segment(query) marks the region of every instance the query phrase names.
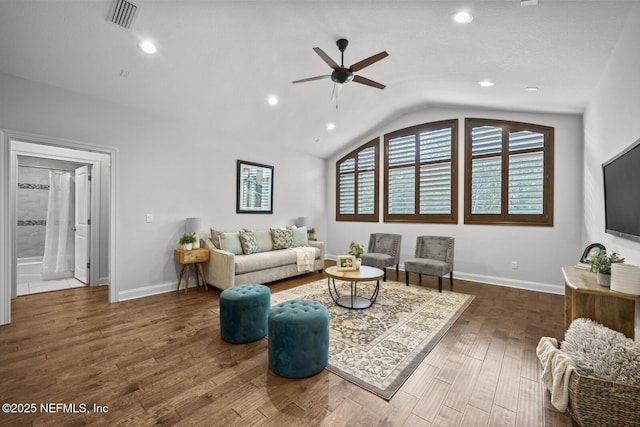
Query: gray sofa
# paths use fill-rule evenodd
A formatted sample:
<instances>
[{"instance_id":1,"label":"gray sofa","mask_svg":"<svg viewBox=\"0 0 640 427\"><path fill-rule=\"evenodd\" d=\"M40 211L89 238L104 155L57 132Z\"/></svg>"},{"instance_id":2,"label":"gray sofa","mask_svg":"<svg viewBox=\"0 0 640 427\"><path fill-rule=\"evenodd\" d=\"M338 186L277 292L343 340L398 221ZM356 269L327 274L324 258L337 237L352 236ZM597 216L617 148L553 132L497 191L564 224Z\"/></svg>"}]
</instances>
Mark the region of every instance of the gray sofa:
<instances>
[{"instance_id":1,"label":"gray sofa","mask_svg":"<svg viewBox=\"0 0 640 427\"><path fill-rule=\"evenodd\" d=\"M223 290L241 284L253 283L264 284L313 271L322 271L324 267L325 248L323 242L306 240L306 228L304 232L304 239L298 239L294 246L299 247L304 246L313 248L314 254L313 267L304 271L299 271L298 264L298 255L295 249L275 249L270 234L270 230L257 230L250 232L257 237L257 249L255 253L245 254L240 248L225 246L223 238L234 231L226 233L212 229L212 237L202 239L203 248L209 249L210 259L205 265L205 275L209 284Z\"/></svg>"}]
</instances>

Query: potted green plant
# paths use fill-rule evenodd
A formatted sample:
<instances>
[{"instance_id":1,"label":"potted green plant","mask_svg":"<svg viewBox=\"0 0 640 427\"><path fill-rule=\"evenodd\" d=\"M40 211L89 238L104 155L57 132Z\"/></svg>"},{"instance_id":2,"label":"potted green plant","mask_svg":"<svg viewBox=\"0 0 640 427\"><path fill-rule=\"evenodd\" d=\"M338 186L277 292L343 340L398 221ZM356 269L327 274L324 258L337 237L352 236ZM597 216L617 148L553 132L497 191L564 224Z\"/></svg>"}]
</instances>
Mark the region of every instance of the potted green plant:
<instances>
[{"instance_id":1,"label":"potted green plant","mask_svg":"<svg viewBox=\"0 0 640 427\"><path fill-rule=\"evenodd\" d=\"M185 250L191 250L193 249L193 245L196 241L196 237L193 235L189 234L185 234L179 239L180 249Z\"/></svg>"},{"instance_id":2,"label":"potted green plant","mask_svg":"<svg viewBox=\"0 0 640 427\"><path fill-rule=\"evenodd\" d=\"M591 267L591 271L597 273L597 284L603 286L609 287L611 278L611 265L614 263L621 263L625 261L625 258L621 258L616 252L611 252L611 254L607 255L606 251L602 250L590 258L589 261Z\"/></svg>"},{"instance_id":3,"label":"potted green plant","mask_svg":"<svg viewBox=\"0 0 640 427\"><path fill-rule=\"evenodd\" d=\"M311 239L315 239L315 235L316 231L315 228L312 227L307 229L308 238Z\"/></svg>"},{"instance_id":4,"label":"potted green plant","mask_svg":"<svg viewBox=\"0 0 640 427\"><path fill-rule=\"evenodd\" d=\"M349 246L348 253L350 253L348 254L356 257L356 268L359 269L361 265L361 260L360 258L364 251L364 248L362 244L352 241Z\"/></svg>"}]
</instances>

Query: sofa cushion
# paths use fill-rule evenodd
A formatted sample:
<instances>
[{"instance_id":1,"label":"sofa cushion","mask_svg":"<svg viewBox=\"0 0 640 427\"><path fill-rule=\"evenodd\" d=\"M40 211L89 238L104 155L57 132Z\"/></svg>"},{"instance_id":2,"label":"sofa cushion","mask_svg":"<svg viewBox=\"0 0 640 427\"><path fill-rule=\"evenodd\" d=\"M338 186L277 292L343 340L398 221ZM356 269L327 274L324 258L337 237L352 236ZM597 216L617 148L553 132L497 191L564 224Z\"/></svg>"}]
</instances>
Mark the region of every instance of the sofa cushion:
<instances>
[{"instance_id":1,"label":"sofa cushion","mask_svg":"<svg viewBox=\"0 0 640 427\"><path fill-rule=\"evenodd\" d=\"M293 247L309 246L308 241L307 227L300 227L298 228L292 228L293 242Z\"/></svg>"},{"instance_id":2,"label":"sofa cushion","mask_svg":"<svg viewBox=\"0 0 640 427\"><path fill-rule=\"evenodd\" d=\"M239 236L239 231L233 232L223 232L219 234L220 245L220 249L230 252L236 255L243 254L243 251Z\"/></svg>"},{"instance_id":3,"label":"sofa cushion","mask_svg":"<svg viewBox=\"0 0 640 427\"><path fill-rule=\"evenodd\" d=\"M272 251L273 247L270 230L252 230L252 231L256 238L258 246L258 252L265 252Z\"/></svg>"},{"instance_id":4,"label":"sofa cushion","mask_svg":"<svg viewBox=\"0 0 640 427\"><path fill-rule=\"evenodd\" d=\"M268 252L261 252L248 255L239 255L235 257L235 274L238 275L266 269L289 265L297 263L297 253L293 250L275 250ZM316 260L320 257L320 249L314 246Z\"/></svg>"},{"instance_id":5,"label":"sofa cushion","mask_svg":"<svg viewBox=\"0 0 640 427\"><path fill-rule=\"evenodd\" d=\"M221 249L220 244L220 234L226 232L235 232L239 230L222 230L211 228L210 227L211 236L211 240L214 245L217 249Z\"/></svg>"},{"instance_id":6,"label":"sofa cushion","mask_svg":"<svg viewBox=\"0 0 640 427\"><path fill-rule=\"evenodd\" d=\"M244 255L245 254L252 254L258 252L258 245L256 237L253 232L244 230L239 232L239 236Z\"/></svg>"},{"instance_id":7,"label":"sofa cushion","mask_svg":"<svg viewBox=\"0 0 640 427\"><path fill-rule=\"evenodd\" d=\"M274 229L270 229L273 246L273 250L281 249L285 249L293 247L293 234L291 229Z\"/></svg>"}]
</instances>

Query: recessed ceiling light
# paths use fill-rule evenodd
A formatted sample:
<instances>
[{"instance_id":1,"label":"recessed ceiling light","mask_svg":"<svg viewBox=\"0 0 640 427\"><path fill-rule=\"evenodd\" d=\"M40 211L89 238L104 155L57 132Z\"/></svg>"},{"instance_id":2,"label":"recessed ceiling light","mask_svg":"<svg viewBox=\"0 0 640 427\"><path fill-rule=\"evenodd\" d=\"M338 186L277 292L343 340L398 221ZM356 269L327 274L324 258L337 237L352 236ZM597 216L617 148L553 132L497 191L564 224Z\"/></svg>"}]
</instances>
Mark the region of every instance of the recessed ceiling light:
<instances>
[{"instance_id":1,"label":"recessed ceiling light","mask_svg":"<svg viewBox=\"0 0 640 427\"><path fill-rule=\"evenodd\" d=\"M327 129L329 130L333 130L335 128L335 124L333 123L328 123L327 125Z\"/></svg>"},{"instance_id":2,"label":"recessed ceiling light","mask_svg":"<svg viewBox=\"0 0 640 427\"><path fill-rule=\"evenodd\" d=\"M141 50L145 52L145 53L152 54L156 53L157 49L154 43L150 41L146 40L141 42L139 46Z\"/></svg>"},{"instance_id":3,"label":"recessed ceiling light","mask_svg":"<svg viewBox=\"0 0 640 427\"><path fill-rule=\"evenodd\" d=\"M268 97L268 101L267 99L269 105L277 105L279 101L277 97L273 95Z\"/></svg>"},{"instance_id":4,"label":"recessed ceiling light","mask_svg":"<svg viewBox=\"0 0 640 427\"><path fill-rule=\"evenodd\" d=\"M452 18L456 23L465 24L469 23L473 20L473 16L468 12L464 11L462 11L455 13L452 17Z\"/></svg>"},{"instance_id":5,"label":"recessed ceiling light","mask_svg":"<svg viewBox=\"0 0 640 427\"><path fill-rule=\"evenodd\" d=\"M531 91L533 92L538 91L538 87L530 86L526 88L527 91Z\"/></svg>"},{"instance_id":6,"label":"recessed ceiling light","mask_svg":"<svg viewBox=\"0 0 640 427\"><path fill-rule=\"evenodd\" d=\"M485 87L490 87L494 85L495 84L491 81L485 80L486 81L481 81L479 82L480 86Z\"/></svg>"}]
</instances>

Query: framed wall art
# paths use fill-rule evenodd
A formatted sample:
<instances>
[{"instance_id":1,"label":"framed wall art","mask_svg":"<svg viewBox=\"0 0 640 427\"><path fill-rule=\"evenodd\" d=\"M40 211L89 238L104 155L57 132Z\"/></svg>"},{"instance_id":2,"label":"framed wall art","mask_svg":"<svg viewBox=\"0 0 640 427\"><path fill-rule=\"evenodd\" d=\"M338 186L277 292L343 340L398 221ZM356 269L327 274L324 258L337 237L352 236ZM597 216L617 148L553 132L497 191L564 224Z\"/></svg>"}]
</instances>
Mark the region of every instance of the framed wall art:
<instances>
[{"instance_id":1,"label":"framed wall art","mask_svg":"<svg viewBox=\"0 0 640 427\"><path fill-rule=\"evenodd\" d=\"M254 213L273 214L274 167L267 165L238 160L237 163L237 196L236 213Z\"/></svg>"}]
</instances>

